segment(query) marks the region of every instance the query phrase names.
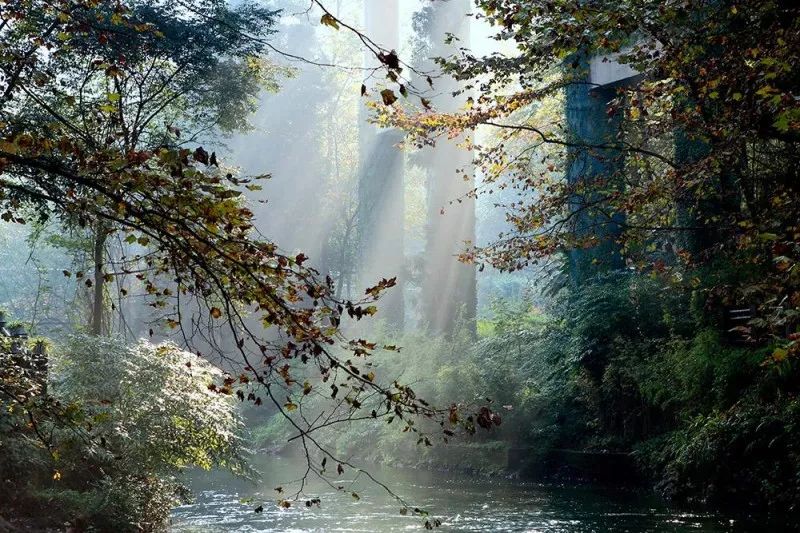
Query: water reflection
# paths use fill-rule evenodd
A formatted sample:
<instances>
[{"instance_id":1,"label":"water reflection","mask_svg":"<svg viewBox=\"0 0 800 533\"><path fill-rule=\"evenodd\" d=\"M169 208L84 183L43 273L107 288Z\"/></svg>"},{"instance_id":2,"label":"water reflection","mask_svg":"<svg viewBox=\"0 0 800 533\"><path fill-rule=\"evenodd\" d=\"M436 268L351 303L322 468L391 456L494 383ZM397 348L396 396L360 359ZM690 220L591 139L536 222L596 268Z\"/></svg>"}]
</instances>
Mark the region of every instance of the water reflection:
<instances>
[{"instance_id":1,"label":"water reflection","mask_svg":"<svg viewBox=\"0 0 800 533\"><path fill-rule=\"evenodd\" d=\"M671 509L652 496L631 491L553 486L503 479L486 479L457 474L382 468L373 471L402 496L443 520L441 531L497 532L506 531L560 533L565 532L698 532L747 531L733 522L710 515L681 512ZM308 494L322 498L320 507L294 506L287 510L277 506L275 487L297 477L299 468L286 459L265 457L258 466L264 477L258 484L252 484L216 475L199 477L191 482L197 498L195 503L177 508L173 514L173 531L185 533L196 532L245 532L268 531L297 532L385 532L422 530L420 518L400 515L400 505L365 479L344 479L341 483L348 492L343 494L320 483L312 483ZM358 502L348 494L355 490L361 498ZM257 514L253 508L263 504L263 511Z\"/></svg>"}]
</instances>

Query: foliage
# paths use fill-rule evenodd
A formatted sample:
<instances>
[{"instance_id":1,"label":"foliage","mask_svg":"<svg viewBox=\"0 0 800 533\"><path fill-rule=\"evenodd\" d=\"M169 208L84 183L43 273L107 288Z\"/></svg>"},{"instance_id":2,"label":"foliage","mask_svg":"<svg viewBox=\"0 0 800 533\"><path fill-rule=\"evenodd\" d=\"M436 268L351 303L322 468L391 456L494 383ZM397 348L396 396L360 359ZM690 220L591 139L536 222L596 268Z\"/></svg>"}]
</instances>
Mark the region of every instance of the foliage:
<instances>
[{"instance_id":1,"label":"foliage","mask_svg":"<svg viewBox=\"0 0 800 533\"><path fill-rule=\"evenodd\" d=\"M216 352L233 370L212 392L260 405L266 400L288 420L308 450L309 469L326 476L323 460L338 460L312 437L320 419L305 418L298 406L308 394L336 402L345 411L340 422L385 416L408 420L421 416L444 420L452 410L434 408L405 384L381 381L371 369L370 354L386 347L360 339L346 338L341 324L376 314L378 297L397 283L395 279L382 279L353 301L340 298L331 279L309 266L305 253L286 253L254 231L254 213L243 201L244 190L257 191L264 176L237 176L199 143L244 126L258 90L276 72L263 62L276 13L248 2L231 5L226 1L174 2L83 0L76 2L35 0L2 7L0 51L5 56L0 86L0 217L23 225L30 216L88 230L94 234L94 277L64 269L64 275L98 292L119 275L134 275L156 319L186 347L207 355ZM112 266L102 260L104 239L113 236L125 245ZM396 55L384 55L382 62L399 73ZM165 454L160 460L177 460L168 446L154 451ZM197 445L192 461L213 462L214 457L202 457ZM365 411L366 398L380 400ZM129 289L120 287L118 296L125 297ZM109 375L109 388L120 375Z\"/></svg>"},{"instance_id":2,"label":"foliage","mask_svg":"<svg viewBox=\"0 0 800 533\"><path fill-rule=\"evenodd\" d=\"M213 465L226 466L239 473L243 470L239 432L241 428L230 399L211 392L209 385L222 382L225 375L202 358L181 350L173 344L152 345L144 340L130 347L115 340L90 337L74 337L52 358L53 394L68 399L93 420L93 431L133 464L151 470L156 465L168 465L179 468L191 464L208 469ZM125 435L118 442L112 439Z\"/></svg>"},{"instance_id":3,"label":"foliage","mask_svg":"<svg viewBox=\"0 0 800 533\"><path fill-rule=\"evenodd\" d=\"M788 518L797 514L797 503L800 496L797 439L798 402L796 398L784 398L772 403L765 403L755 398L745 397L730 409L699 416L691 421L687 426L668 435L664 442L644 445L640 452L640 459L664 470L658 487L665 493L676 498L720 506L743 506L739 508L772 509Z\"/></svg>"},{"instance_id":4,"label":"foliage","mask_svg":"<svg viewBox=\"0 0 800 533\"><path fill-rule=\"evenodd\" d=\"M496 29L495 38L505 52L479 57L462 47L456 55L436 59L443 72L466 84L467 105L453 113L397 101L378 109L378 122L406 129L410 145L420 147L463 135L486 179L473 195L500 190L509 230L487 246L467 249L460 258L511 271L563 258L570 283L549 309L550 321L529 344L527 327L482 340L480 370L499 397L520 391L525 374L535 376L533 364L565 369L545 379L564 395L545 397L545 405L580 422L561 434L576 447L626 450L639 445L646 459L658 457L651 472L671 494L687 499L753 503L787 511L796 499L796 449L771 447L758 420L765 419L773 442L797 441L797 425L792 423L797 385L799 282L797 275L798 231L797 144L800 131L797 63L800 38L800 11L792 2L765 2L529 2L476 0L477 15ZM611 134L599 141L576 132L572 106L578 94L588 102L608 97L593 125ZM615 60L638 73L617 86L599 87L592 83L589 61ZM565 94L563 113L542 113ZM476 141L486 128L498 133L486 143ZM600 256L610 250L620 261L604 261ZM735 475L728 466L734 461L745 466ZM592 269L578 268L579 258L591 261Z\"/></svg>"},{"instance_id":5,"label":"foliage","mask_svg":"<svg viewBox=\"0 0 800 533\"><path fill-rule=\"evenodd\" d=\"M511 189L516 197L504 206L510 229L486 247L466 250L461 258L513 270L548 259L558 252L587 255L612 240L628 265L689 287L696 282L697 268L720 259L755 276L715 288L732 305L753 305L770 318L755 335L780 334L786 323L795 323L800 302L795 264L797 249L797 203L798 81L796 67L800 27L798 7L786 2L686 2L647 3L626 1L545 3L477 0L478 16L494 27L499 45L514 45L509 53L477 57L469 49L438 61L444 72L467 83L465 91L479 90L458 113L449 113L395 104L379 112L384 122L406 129L411 144L421 146L488 127L499 131L497 140L482 145L473 139L465 147L475 151L475 163L487 177L475 194ZM588 60L608 57L632 68L641 75L616 88L604 116L615 132L603 142L583 139L571 130L566 115L547 120L539 113L555 95L567 93L567 99L589 83ZM613 167L607 160L625 158L625 164L599 177L580 165L582 154ZM602 272L602 260L594 270Z\"/></svg>"},{"instance_id":6,"label":"foliage","mask_svg":"<svg viewBox=\"0 0 800 533\"><path fill-rule=\"evenodd\" d=\"M10 498L4 504L22 514L34 516L45 507L52 522L72 521L79 528L88 523L101 529L152 531L162 529L173 505L188 495L175 476L186 467L223 467L241 475L247 472L241 422L233 400L210 391L210 385L224 381L223 374L204 360L170 344L152 345L144 340L130 347L117 340L76 335L50 358L49 398L34 390L23 403L21 395L6 397L4 407L20 425L28 414L31 425L24 429L4 426L4 491ZM3 389L22 384L4 373ZM21 365L3 364L4 372L14 372ZM16 484L16 492L7 491Z\"/></svg>"},{"instance_id":7,"label":"foliage","mask_svg":"<svg viewBox=\"0 0 800 533\"><path fill-rule=\"evenodd\" d=\"M743 342L735 333L722 331L713 315L714 299L698 297L709 292L680 290L663 286L660 280L634 272L603 275L577 290L565 290L538 311L528 301L495 301L491 319L485 319L488 334L476 341L411 334L389 340L403 345L400 353L374 359L383 374L400 375L428 398L439 402L490 397L503 422L491 432L430 447L388 429L353 425L343 426L332 444L343 454L353 454L381 462L498 472L494 447L505 450L511 447L527 449L531 467L551 449L633 452L642 471L663 494L681 502L771 510L782 520L791 520L797 510L797 449L796 399L799 386L796 357L788 356L777 363L771 355L780 344L756 345ZM374 444L367 448L358 444L367 441Z\"/></svg>"},{"instance_id":8,"label":"foliage","mask_svg":"<svg viewBox=\"0 0 800 533\"><path fill-rule=\"evenodd\" d=\"M680 501L773 510L782 519L790 520L797 512L797 449L796 399L799 385L796 359L789 355L777 363L772 355L780 344L753 346L730 332L721 333L706 312L691 312L697 298L673 289L664 289L658 281L635 274L602 277L574 293L561 295L548 309L549 319L537 328L529 329L527 314L519 314L510 334L496 334L480 341L475 354L484 365L479 372L487 394L513 404L515 410L504 417L513 431L496 436L539 451L556 448L634 451L642 470L664 494Z\"/></svg>"}]
</instances>

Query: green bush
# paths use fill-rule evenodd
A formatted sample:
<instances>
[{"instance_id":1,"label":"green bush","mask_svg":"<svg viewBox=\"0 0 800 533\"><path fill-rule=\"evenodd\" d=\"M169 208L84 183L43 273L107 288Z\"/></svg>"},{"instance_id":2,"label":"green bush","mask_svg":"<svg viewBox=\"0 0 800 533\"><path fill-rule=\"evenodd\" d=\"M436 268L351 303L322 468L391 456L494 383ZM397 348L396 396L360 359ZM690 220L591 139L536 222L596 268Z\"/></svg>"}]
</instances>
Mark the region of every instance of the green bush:
<instances>
[{"instance_id":1,"label":"green bush","mask_svg":"<svg viewBox=\"0 0 800 533\"><path fill-rule=\"evenodd\" d=\"M74 336L50 357L50 398L39 397L36 412L28 405L15 407L36 416L37 434L18 426L2 427L4 447L15 452L4 460L4 491L14 485L18 491L6 505L13 505L15 513L45 516L52 522L86 524L104 531L154 531L164 529L171 508L188 495L176 477L183 469L223 467L240 474L246 473L245 451L241 437L242 423L231 398L209 389L211 383L222 380L222 373L203 359L181 350L173 344L152 345L144 340L130 346L119 340L87 336Z\"/></svg>"},{"instance_id":2,"label":"green bush","mask_svg":"<svg viewBox=\"0 0 800 533\"><path fill-rule=\"evenodd\" d=\"M749 395L728 410L698 416L686 426L638 449L638 458L657 474L659 489L666 495L681 500L712 504L718 506L738 506L740 511L749 507L771 509L782 515L800 513L800 406L798 398L786 398L777 402L765 403Z\"/></svg>"}]
</instances>

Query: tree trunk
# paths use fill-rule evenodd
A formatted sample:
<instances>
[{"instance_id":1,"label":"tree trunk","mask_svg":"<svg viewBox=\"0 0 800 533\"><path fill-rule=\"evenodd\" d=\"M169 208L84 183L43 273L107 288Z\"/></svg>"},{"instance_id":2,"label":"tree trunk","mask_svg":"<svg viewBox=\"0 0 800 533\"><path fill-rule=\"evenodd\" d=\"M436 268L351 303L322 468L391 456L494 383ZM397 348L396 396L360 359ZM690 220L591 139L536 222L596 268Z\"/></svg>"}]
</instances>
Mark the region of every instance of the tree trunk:
<instances>
[{"instance_id":1,"label":"tree trunk","mask_svg":"<svg viewBox=\"0 0 800 533\"><path fill-rule=\"evenodd\" d=\"M458 262L458 255L466 247L475 244L475 199L467 194L475 188L473 153L457 145L465 140L460 137L455 139L439 139L430 154L430 163L427 169L427 225L421 300L425 326L434 332L449 335L462 326L472 335L476 334L477 283L475 265ZM432 55L446 57L456 52L456 47L444 43L447 34L452 33L460 39L455 46L470 48L470 28L469 21L470 3L466 0L431 3L434 10L429 31L432 47ZM442 95L433 98L434 107L444 111L455 111L466 103L467 93L454 98L451 94L461 88L459 82L449 77L443 77L436 81L435 90Z\"/></svg>"},{"instance_id":2,"label":"tree trunk","mask_svg":"<svg viewBox=\"0 0 800 533\"><path fill-rule=\"evenodd\" d=\"M103 334L103 317L105 309L104 294L104 274L103 269L105 258L105 245L108 233L109 232L104 221L98 221L94 234L93 251L94 275L93 287L91 333L98 336Z\"/></svg>"},{"instance_id":3,"label":"tree trunk","mask_svg":"<svg viewBox=\"0 0 800 533\"><path fill-rule=\"evenodd\" d=\"M603 187L615 186L621 188L621 180L624 170L624 155L620 150L589 148L593 145L616 145L620 126L620 112L609 116L608 110L611 102L616 96L616 88L605 86L596 87L587 83L572 83L565 90L565 116L568 129L569 140L577 145L567 148L567 165L565 176L567 183L574 188L570 200L574 236L580 240L595 239L596 244L588 248L579 246L569 252L570 277L573 285L579 285L600 274L625 268L619 242L625 217L617 213L605 216L599 208L604 208L605 203L596 204L600 201L595 182L601 182ZM578 57L581 74L588 80L588 57Z\"/></svg>"},{"instance_id":4,"label":"tree trunk","mask_svg":"<svg viewBox=\"0 0 800 533\"><path fill-rule=\"evenodd\" d=\"M366 109L361 109L359 134L360 152L359 185L357 215L357 233L359 272L357 280L361 290L374 285L382 278L397 277L397 285L389 290L381 299L378 316L385 319L390 326L399 331L403 329L405 312L404 289L405 268L404 217L405 213L404 188L404 154L396 145L403 140L403 133L396 130L381 130L367 122L368 116ZM365 29L370 38L386 49L399 49L398 0L371 0L364 3ZM377 60L368 52L365 57L365 65L374 67Z\"/></svg>"}]
</instances>

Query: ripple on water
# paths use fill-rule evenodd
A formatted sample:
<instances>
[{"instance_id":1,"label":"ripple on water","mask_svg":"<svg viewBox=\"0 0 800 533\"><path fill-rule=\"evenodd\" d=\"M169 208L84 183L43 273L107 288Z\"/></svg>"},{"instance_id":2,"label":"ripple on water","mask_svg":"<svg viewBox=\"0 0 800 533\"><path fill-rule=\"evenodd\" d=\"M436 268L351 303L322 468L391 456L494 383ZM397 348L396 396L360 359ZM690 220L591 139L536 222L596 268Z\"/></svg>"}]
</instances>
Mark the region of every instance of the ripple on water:
<instances>
[{"instance_id":1,"label":"ripple on water","mask_svg":"<svg viewBox=\"0 0 800 533\"><path fill-rule=\"evenodd\" d=\"M440 517L444 521L440 531L494 532L579 533L614 531L635 533L662 532L682 533L689 531L720 532L732 530L710 515L677 512L663 505L657 500L641 494L544 485L504 479L486 479L438 473L391 469L376 469L376 473L406 499ZM361 493L360 502L323 486L309 486L309 493L322 499L322 506L308 508L303 505L282 510L276 503L273 488L288 479L295 479L297 472L288 461L273 457L263 459L258 470L267 473L257 486L248 486L240 481L216 478L196 479L192 484L197 496L195 502L175 509L172 516L172 531L177 533L256 532L276 531L287 532L384 532L421 530L421 520L417 517L400 515L398 503L360 480L346 486ZM263 513L254 513L254 506L263 504Z\"/></svg>"}]
</instances>

